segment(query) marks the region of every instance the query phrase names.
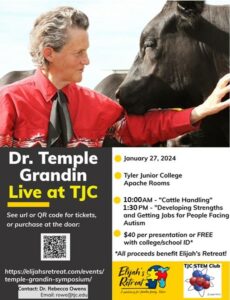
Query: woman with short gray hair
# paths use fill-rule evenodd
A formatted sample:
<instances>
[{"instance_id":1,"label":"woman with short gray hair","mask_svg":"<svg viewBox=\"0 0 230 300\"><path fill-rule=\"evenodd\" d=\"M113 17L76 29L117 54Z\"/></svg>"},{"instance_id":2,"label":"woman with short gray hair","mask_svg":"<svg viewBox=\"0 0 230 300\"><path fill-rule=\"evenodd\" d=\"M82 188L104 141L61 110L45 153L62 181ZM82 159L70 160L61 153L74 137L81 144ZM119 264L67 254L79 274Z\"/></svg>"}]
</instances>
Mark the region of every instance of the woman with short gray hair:
<instances>
[{"instance_id":1,"label":"woman with short gray hair","mask_svg":"<svg viewBox=\"0 0 230 300\"><path fill-rule=\"evenodd\" d=\"M60 51L67 42L68 38L68 29L69 29L75 26L82 29L87 30L89 26L89 21L87 16L82 12L71 7L60 7L56 9L43 14L35 21L34 26L30 34L30 52L33 61L36 66L41 67L45 67L48 62L44 57L42 51L45 47L52 47L56 51Z\"/></svg>"}]
</instances>

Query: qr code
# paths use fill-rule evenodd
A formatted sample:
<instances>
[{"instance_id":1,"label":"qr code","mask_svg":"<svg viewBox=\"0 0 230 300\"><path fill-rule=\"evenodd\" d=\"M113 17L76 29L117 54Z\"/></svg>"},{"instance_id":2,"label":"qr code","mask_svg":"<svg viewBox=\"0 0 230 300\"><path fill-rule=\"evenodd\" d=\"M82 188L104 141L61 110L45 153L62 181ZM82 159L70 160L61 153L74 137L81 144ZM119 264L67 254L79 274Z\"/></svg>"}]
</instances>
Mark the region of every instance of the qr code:
<instances>
[{"instance_id":1,"label":"qr code","mask_svg":"<svg viewBox=\"0 0 230 300\"><path fill-rule=\"evenodd\" d=\"M68 233L41 233L41 260L54 261L69 261L70 259L70 234Z\"/></svg>"}]
</instances>

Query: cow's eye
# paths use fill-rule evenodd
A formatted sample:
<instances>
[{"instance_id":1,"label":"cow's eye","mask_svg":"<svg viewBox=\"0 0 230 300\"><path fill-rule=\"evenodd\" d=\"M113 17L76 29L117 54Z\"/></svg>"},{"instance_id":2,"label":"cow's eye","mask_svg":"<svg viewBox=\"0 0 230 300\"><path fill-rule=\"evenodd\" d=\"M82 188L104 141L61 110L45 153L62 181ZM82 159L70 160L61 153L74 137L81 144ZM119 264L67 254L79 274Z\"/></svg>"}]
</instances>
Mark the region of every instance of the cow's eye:
<instances>
[{"instance_id":1,"label":"cow's eye","mask_svg":"<svg viewBox=\"0 0 230 300\"><path fill-rule=\"evenodd\" d=\"M155 39L153 40L151 40L145 41L144 45L144 49L151 47L149 48L155 48L157 45L157 40Z\"/></svg>"}]
</instances>

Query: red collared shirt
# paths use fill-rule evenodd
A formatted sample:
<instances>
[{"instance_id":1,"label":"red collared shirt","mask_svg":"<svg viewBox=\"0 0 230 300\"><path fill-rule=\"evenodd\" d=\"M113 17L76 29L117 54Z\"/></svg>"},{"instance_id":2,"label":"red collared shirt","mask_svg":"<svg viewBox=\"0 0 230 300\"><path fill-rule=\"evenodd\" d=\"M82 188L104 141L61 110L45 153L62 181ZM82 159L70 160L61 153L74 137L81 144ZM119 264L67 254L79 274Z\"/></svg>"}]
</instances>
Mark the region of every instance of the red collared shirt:
<instances>
[{"instance_id":1,"label":"red collared shirt","mask_svg":"<svg viewBox=\"0 0 230 300\"><path fill-rule=\"evenodd\" d=\"M81 144L91 147L101 147L106 134L111 127L114 136L120 142L132 146L136 146L146 144L152 144L172 138L195 129L190 123L191 108L182 111L158 110L149 112L143 116L126 115L122 107L117 103L105 96L92 90L74 84L70 84L62 89L68 99L68 107L72 124L74 135L66 147L76 147ZM57 91L55 87L42 72L38 69L35 74L25 79L4 87L0 91L0 147L31 147L38 146L47 147L48 127L53 98Z\"/></svg>"}]
</instances>

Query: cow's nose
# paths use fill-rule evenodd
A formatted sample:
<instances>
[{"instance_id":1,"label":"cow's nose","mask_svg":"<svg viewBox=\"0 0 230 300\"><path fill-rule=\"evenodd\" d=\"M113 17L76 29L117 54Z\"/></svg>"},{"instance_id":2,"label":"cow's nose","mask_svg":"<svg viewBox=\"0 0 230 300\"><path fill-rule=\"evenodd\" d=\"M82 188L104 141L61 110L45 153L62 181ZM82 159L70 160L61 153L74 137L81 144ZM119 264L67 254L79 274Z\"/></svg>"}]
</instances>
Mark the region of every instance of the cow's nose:
<instances>
[{"instance_id":1,"label":"cow's nose","mask_svg":"<svg viewBox=\"0 0 230 300\"><path fill-rule=\"evenodd\" d=\"M115 93L116 99L119 99L120 97L120 89L117 89Z\"/></svg>"}]
</instances>

